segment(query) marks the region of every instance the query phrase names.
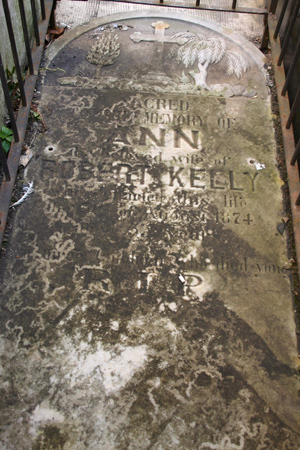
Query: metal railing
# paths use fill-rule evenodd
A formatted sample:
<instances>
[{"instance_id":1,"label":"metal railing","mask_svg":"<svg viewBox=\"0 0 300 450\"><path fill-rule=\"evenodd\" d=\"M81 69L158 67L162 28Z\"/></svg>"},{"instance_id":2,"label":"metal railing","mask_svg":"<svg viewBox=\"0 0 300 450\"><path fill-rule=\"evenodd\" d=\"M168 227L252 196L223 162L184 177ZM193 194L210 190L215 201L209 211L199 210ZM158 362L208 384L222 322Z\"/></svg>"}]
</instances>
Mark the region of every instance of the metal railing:
<instances>
[{"instance_id":1,"label":"metal railing","mask_svg":"<svg viewBox=\"0 0 300 450\"><path fill-rule=\"evenodd\" d=\"M127 3L148 4L160 6L164 6L178 8L203 10L224 12L235 13L258 14L266 14L268 11L264 8L257 8L239 7L237 0L232 1L231 7L224 7L217 5L211 5L201 4L201 0L193 0L194 3L190 1L162 0L113 0L116 1L123 2ZM112 1L108 0L106 1Z\"/></svg>"},{"instance_id":2,"label":"metal railing","mask_svg":"<svg viewBox=\"0 0 300 450\"><path fill-rule=\"evenodd\" d=\"M39 21L35 0L30 0L30 13L33 25L34 39L34 44L32 49L30 43L30 37L27 25L27 19L24 6L24 0L18 0L19 9L23 34L23 43L26 56L26 60L28 71L25 81L23 81L20 59L16 43L14 27L11 18L11 12L8 0L2 0L3 8L15 70L17 78L20 95L20 103L16 117L9 91L7 79L1 53L0 54L0 76L4 97L5 104L9 117L13 135L13 139L7 156L0 139L0 163L3 169L4 175L1 183L0 194L0 243L2 240L4 231L6 224L8 211L23 145L32 100L43 50L43 45L52 11L54 0L38 0L40 3L41 17Z\"/></svg>"},{"instance_id":3,"label":"metal railing","mask_svg":"<svg viewBox=\"0 0 300 450\"><path fill-rule=\"evenodd\" d=\"M273 41L281 42L281 46L279 46L279 52L277 56L273 55L275 62L274 66L275 72L275 77L277 74L277 85L279 101L279 105L281 105L281 116L283 120L283 138L287 134L285 130L290 130L292 124L295 118L296 114L300 114L300 74L296 78L296 82L299 87L296 94L289 104L289 91L293 82L295 85L295 77L300 51L300 28L299 21L297 21L300 9L300 0L284 0L281 7L275 29L272 37ZM295 149L294 142L290 142L289 145L294 148L292 156L287 163L293 166L297 163L300 177L300 138ZM295 202L296 206L300 206L300 194L298 194ZM297 34L296 45L292 45L292 39L293 35ZM284 73L284 64L289 68ZM270 17L269 20L273 21L273 29L274 27L274 18ZM276 49L273 44L272 52L275 53ZM283 104L283 97L287 99ZM286 23L285 27L282 26L285 21ZM276 13L276 6L273 12ZM275 5L278 6L278 0Z\"/></svg>"},{"instance_id":4,"label":"metal railing","mask_svg":"<svg viewBox=\"0 0 300 450\"><path fill-rule=\"evenodd\" d=\"M282 42L281 52L277 64L279 66L283 63L283 59L286 54L290 38L294 29L300 8L300 0L297 0L294 4L291 10L289 18L289 22L284 33L283 44ZM298 40L286 78L281 94L283 96L287 93L298 59L300 51L300 33L298 39ZM286 126L287 129L289 129L292 123L296 113L298 107L300 102L300 86L299 88L296 97L294 100L288 120ZM274 39L277 39L283 20L284 16L286 13L289 0L285 0L281 13L279 17L276 29L275 28Z\"/></svg>"},{"instance_id":5,"label":"metal railing","mask_svg":"<svg viewBox=\"0 0 300 450\"><path fill-rule=\"evenodd\" d=\"M16 72L22 105L26 108L27 102L22 75L21 69L12 22L10 11L8 4L8 0L2 0L2 2L11 49ZM15 142L19 142L20 140L9 91L1 54L0 52L0 75L5 101L9 116ZM19 8L22 25L24 41L26 52L28 67L30 74L33 75L34 71L31 48L30 45L30 36L29 36L23 0L19 0ZM36 6L34 0L31 0L31 6L32 18L36 42L36 46L40 46L40 39L38 25L38 20ZM4 150L0 139L0 158L4 173L7 181L11 181L11 177ZM45 5L44 0L40 0L42 19L46 19Z\"/></svg>"}]
</instances>

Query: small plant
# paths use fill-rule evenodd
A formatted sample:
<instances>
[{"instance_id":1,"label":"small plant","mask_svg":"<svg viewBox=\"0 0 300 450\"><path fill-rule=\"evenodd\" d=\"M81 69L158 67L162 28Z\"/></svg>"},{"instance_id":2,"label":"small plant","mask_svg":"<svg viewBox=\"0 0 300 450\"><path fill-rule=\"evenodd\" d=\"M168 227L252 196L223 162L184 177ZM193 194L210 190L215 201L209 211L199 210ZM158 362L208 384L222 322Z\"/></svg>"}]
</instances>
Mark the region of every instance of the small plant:
<instances>
[{"instance_id":1,"label":"small plant","mask_svg":"<svg viewBox=\"0 0 300 450\"><path fill-rule=\"evenodd\" d=\"M39 122L42 127L43 132L47 131L47 127L44 119L42 114L38 109L37 105L33 102L31 106L30 113L30 117L32 120L33 121Z\"/></svg>"},{"instance_id":2,"label":"small plant","mask_svg":"<svg viewBox=\"0 0 300 450\"><path fill-rule=\"evenodd\" d=\"M6 69L6 73L7 83L9 91L10 97L14 97L16 95L18 88L18 81L15 68L14 66L10 71L7 67Z\"/></svg>"},{"instance_id":3,"label":"small plant","mask_svg":"<svg viewBox=\"0 0 300 450\"><path fill-rule=\"evenodd\" d=\"M42 119L41 118L40 113L31 109L30 112L31 118L38 121Z\"/></svg>"},{"instance_id":4,"label":"small plant","mask_svg":"<svg viewBox=\"0 0 300 450\"><path fill-rule=\"evenodd\" d=\"M0 137L2 146L5 152L8 153L13 137L13 131L10 129L4 126L2 126L0 130Z\"/></svg>"},{"instance_id":5,"label":"small plant","mask_svg":"<svg viewBox=\"0 0 300 450\"><path fill-rule=\"evenodd\" d=\"M7 67L6 70L6 74L7 84L9 92L10 97L14 108L18 106L21 95L20 94L19 84L16 72L15 65L10 71ZM22 74L22 79L24 80L26 76L26 72Z\"/></svg>"}]
</instances>

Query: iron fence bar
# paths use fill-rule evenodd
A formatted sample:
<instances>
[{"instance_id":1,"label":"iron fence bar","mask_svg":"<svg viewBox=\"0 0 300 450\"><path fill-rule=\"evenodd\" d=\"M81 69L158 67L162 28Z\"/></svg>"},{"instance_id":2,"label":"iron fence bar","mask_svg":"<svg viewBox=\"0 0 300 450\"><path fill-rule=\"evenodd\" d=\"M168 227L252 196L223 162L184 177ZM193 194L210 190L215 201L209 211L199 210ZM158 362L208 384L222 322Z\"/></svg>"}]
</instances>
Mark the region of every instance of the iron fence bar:
<instances>
[{"instance_id":1,"label":"iron fence bar","mask_svg":"<svg viewBox=\"0 0 300 450\"><path fill-rule=\"evenodd\" d=\"M11 180L11 178L7 163L5 152L2 145L1 140L0 138L0 162L3 168L4 174L7 182Z\"/></svg>"},{"instance_id":2,"label":"iron fence bar","mask_svg":"<svg viewBox=\"0 0 300 450\"><path fill-rule=\"evenodd\" d=\"M280 66L283 60L284 55L287 49L288 43L294 26L298 13L300 6L300 0L297 0L297 1L294 5L290 22L289 23L287 30L285 33L284 40L281 48L281 52L278 61L277 65Z\"/></svg>"},{"instance_id":3,"label":"iron fence bar","mask_svg":"<svg viewBox=\"0 0 300 450\"><path fill-rule=\"evenodd\" d=\"M269 36L268 19L268 14L265 14L264 17L264 29L261 41L260 50L262 51L267 49L269 41Z\"/></svg>"},{"instance_id":4,"label":"iron fence bar","mask_svg":"<svg viewBox=\"0 0 300 450\"><path fill-rule=\"evenodd\" d=\"M0 77L2 85L6 105L10 119L14 137L15 141L17 142L19 141L19 137L13 110L12 103L10 98L9 91L7 84L7 80L6 78L1 55L0 53Z\"/></svg>"},{"instance_id":5,"label":"iron fence bar","mask_svg":"<svg viewBox=\"0 0 300 450\"><path fill-rule=\"evenodd\" d=\"M299 167L300 150L300 138L299 140L296 147L295 151L291 160L290 163L293 167L297 161Z\"/></svg>"},{"instance_id":6,"label":"iron fence bar","mask_svg":"<svg viewBox=\"0 0 300 450\"><path fill-rule=\"evenodd\" d=\"M152 0L126 0L126 3L129 3L143 5L148 5L165 6L173 8L195 9L199 10L199 9L203 10L220 12L237 13L259 15L264 15L268 14L267 9L263 8L257 8L239 7L235 9L228 8L224 8L220 6L200 5L200 1L198 6L193 5L188 3L177 2L176 0L166 4L161 5L160 3L156 3ZM124 2L124 0L113 0L119 2ZM105 1L112 1L110 0L102 0Z\"/></svg>"},{"instance_id":7,"label":"iron fence bar","mask_svg":"<svg viewBox=\"0 0 300 450\"><path fill-rule=\"evenodd\" d=\"M285 14L288 4L289 0L285 0L285 1L282 8L275 30L273 38L276 39L277 39Z\"/></svg>"},{"instance_id":8,"label":"iron fence bar","mask_svg":"<svg viewBox=\"0 0 300 450\"><path fill-rule=\"evenodd\" d=\"M287 74L285 83L283 87L281 95L283 95L283 97L286 93L291 79L296 66L297 61L300 53L300 33L299 36L296 48Z\"/></svg>"},{"instance_id":9,"label":"iron fence bar","mask_svg":"<svg viewBox=\"0 0 300 450\"><path fill-rule=\"evenodd\" d=\"M32 60L30 44L29 40L28 29L27 25L25 12L23 0L19 0L19 6L23 31L25 47L26 49L27 58L30 74L33 74L33 64Z\"/></svg>"},{"instance_id":10,"label":"iron fence bar","mask_svg":"<svg viewBox=\"0 0 300 450\"><path fill-rule=\"evenodd\" d=\"M19 163L21 153L30 112L30 107L37 79L37 75L29 75L25 83L25 90L27 95L28 103L27 107L20 105L17 120L17 128L19 132L19 142L13 142L10 149L7 160L7 163L10 174L10 181L3 179L0 188L0 246L2 241L7 221L8 212ZM46 19L41 23L39 28L41 37L45 39L47 31L49 20L51 14L54 1L52 0L45 0ZM38 71L43 51L43 46L34 46L32 53L33 64L35 73Z\"/></svg>"},{"instance_id":11,"label":"iron fence bar","mask_svg":"<svg viewBox=\"0 0 300 450\"><path fill-rule=\"evenodd\" d=\"M275 14L278 4L278 0L271 0L269 7L269 13Z\"/></svg>"},{"instance_id":12,"label":"iron fence bar","mask_svg":"<svg viewBox=\"0 0 300 450\"><path fill-rule=\"evenodd\" d=\"M300 86L299 86L295 99L292 106L291 111L288 118L286 125L286 128L289 129L295 116L296 112L300 102Z\"/></svg>"},{"instance_id":13,"label":"iron fence bar","mask_svg":"<svg viewBox=\"0 0 300 450\"><path fill-rule=\"evenodd\" d=\"M298 158L297 162L298 176L300 180L300 161Z\"/></svg>"},{"instance_id":14,"label":"iron fence bar","mask_svg":"<svg viewBox=\"0 0 300 450\"><path fill-rule=\"evenodd\" d=\"M18 55L13 30L10 13L9 10L7 0L3 0L3 7L6 19L6 22L10 40L12 52L18 80L21 97L22 103L25 107L27 104L26 97L24 89L23 81L20 67Z\"/></svg>"},{"instance_id":15,"label":"iron fence bar","mask_svg":"<svg viewBox=\"0 0 300 450\"><path fill-rule=\"evenodd\" d=\"M56 26L55 9L56 9L57 1L58 0L52 0L53 3L52 6L49 21L49 26L55 28ZM46 1L48 0L44 0L42 1Z\"/></svg>"},{"instance_id":16,"label":"iron fence bar","mask_svg":"<svg viewBox=\"0 0 300 450\"><path fill-rule=\"evenodd\" d=\"M233 0L232 4L232 8L233 10L236 9L237 4L237 0Z\"/></svg>"},{"instance_id":17,"label":"iron fence bar","mask_svg":"<svg viewBox=\"0 0 300 450\"><path fill-rule=\"evenodd\" d=\"M37 14L36 9L35 0L31 0L31 6L33 22L35 35L36 41L36 45L39 46L40 46L40 41L38 23Z\"/></svg>"},{"instance_id":18,"label":"iron fence bar","mask_svg":"<svg viewBox=\"0 0 300 450\"><path fill-rule=\"evenodd\" d=\"M43 20L47 19L46 18L45 4L44 0L40 0L41 10L42 21Z\"/></svg>"}]
</instances>

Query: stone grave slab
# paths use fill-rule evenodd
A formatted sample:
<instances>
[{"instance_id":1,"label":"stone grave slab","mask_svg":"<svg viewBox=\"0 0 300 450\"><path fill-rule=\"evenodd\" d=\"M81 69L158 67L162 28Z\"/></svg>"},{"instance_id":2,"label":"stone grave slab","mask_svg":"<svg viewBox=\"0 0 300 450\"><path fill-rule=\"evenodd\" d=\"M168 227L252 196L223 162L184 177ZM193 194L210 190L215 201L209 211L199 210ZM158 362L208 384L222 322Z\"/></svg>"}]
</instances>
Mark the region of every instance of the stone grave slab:
<instances>
[{"instance_id":1,"label":"stone grave slab","mask_svg":"<svg viewBox=\"0 0 300 450\"><path fill-rule=\"evenodd\" d=\"M276 165L276 152L269 94L266 86L263 56L254 46L235 34L201 20L151 12L151 17L139 12L102 20L66 35L50 52L42 89L41 109L49 130L34 141L35 157L26 170L26 181L33 182L34 192L18 209L11 247L7 259L2 299L1 334L3 402L1 448L36 449L231 449L299 449L300 407L298 392L298 358L289 272L284 266L287 260L285 236L277 229L282 220L281 182Z\"/></svg>"}]
</instances>

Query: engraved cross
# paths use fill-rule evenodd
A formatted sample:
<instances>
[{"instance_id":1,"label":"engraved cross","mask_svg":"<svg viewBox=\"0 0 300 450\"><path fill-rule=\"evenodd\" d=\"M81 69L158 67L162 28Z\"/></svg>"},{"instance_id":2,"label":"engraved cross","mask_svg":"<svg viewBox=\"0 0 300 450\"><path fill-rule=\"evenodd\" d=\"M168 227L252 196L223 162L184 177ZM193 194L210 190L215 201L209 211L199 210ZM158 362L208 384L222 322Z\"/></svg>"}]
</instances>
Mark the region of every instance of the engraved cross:
<instances>
[{"instance_id":1,"label":"engraved cross","mask_svg":"<svg viewBox=\"0 0 300 450\"><path fill-rule=\"evenodd\" d=\"M154 58L153 65L157 72L162 72L163 52L163 47L164 43L176 43L182 45L188 40L185 38L174 38L171 36L164 36L165 29L169 28L169 24L162 21L158 21L151 24L154 29L155 27L155 34L153 35L143 34L139 32L133 33L130 37L134 42L138 43L142 41L153 42L155 43L154 52Z\"/></svg>"}]
</instances>

